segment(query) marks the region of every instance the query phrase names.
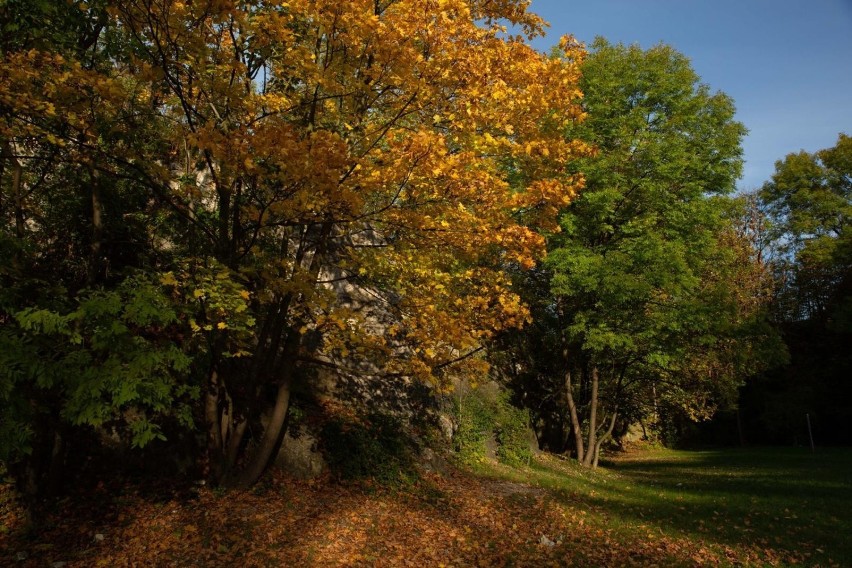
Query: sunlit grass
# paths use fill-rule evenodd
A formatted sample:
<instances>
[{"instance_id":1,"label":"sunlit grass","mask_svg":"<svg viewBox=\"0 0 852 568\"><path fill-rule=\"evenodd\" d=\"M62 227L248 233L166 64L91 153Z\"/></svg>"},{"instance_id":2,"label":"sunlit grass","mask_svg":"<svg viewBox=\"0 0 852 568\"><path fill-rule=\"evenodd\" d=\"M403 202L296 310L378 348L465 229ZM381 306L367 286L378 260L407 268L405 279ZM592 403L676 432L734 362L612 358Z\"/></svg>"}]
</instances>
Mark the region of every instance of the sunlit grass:
<instances>
[{"instance_id":1,"label":"sunlit grass","mask_svg":"<svg viewBox=\"0 0 852 568\"><path fill-rule=\"evenodd\" d=\"M815 454L801 448L781 449L774 448L691 452L656 449L636 452L607 461L601 469L592 472L571 462L544 456L524 472L494 465L483 474L529 483L546 488L565 508L588 511L588 521L607 529L626 541L638 538L649 538L656 534L699 541L710 548L750 552L769 562L778 556L805 565L852 565L852 450L820 450Z\"/></svg>"}]
</instances>

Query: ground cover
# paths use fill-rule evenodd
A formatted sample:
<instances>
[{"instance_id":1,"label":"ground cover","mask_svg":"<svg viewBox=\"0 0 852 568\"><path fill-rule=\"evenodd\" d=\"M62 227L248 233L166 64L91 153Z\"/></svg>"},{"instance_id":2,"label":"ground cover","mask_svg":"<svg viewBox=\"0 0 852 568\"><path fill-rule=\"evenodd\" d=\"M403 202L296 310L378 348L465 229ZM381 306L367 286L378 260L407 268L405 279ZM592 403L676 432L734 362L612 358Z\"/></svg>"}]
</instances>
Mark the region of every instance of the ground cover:
<instances>
[{"instance_id":1,"label":"ground cover","mask_svg":"<svg viewBox=\"0 0 852 568\"><path fill-rule=\"evenodd\" d=\"M607 528L622 542L641 539L644 530L648 539L667 538L698 543L724 562L763 565L852 566L852 542L848 537L852 532L852 452L847 449L820 449L814 454L803 448L746 448L687 452L657 449L616 454L599 472L589 472L570 463L555 465L539 462L527 473L513 472L505 468L493 469L488 475L520 479L548 489L567 507L587 512L591 523Z\"/></svg>"},{"instance_id":2,"label":"ground cover","mask_svg":"<svg viewBox=\"0 0 852 568\"><path fill-rule=\"evenodd\" d=\"M198 485L182 488L145 486L125 483L98 487L62 501L40 532L27 537L20 530L20 512L6 487L0 499L0 565L42 566L64 561L65 566L199 565L204 566L617 566L774 565L840 566L852 564L852 552L844 537L852 532L852 451L809 452L795 449L704 452L641 451L619 456L594 473L552 456L541 456L527 469L485 463L472 472L424 473L418 483L390 488L363 483L339 484L327 478L304 483L275 474L251 492L220 492Z\"/></svg>"}]
</instances>

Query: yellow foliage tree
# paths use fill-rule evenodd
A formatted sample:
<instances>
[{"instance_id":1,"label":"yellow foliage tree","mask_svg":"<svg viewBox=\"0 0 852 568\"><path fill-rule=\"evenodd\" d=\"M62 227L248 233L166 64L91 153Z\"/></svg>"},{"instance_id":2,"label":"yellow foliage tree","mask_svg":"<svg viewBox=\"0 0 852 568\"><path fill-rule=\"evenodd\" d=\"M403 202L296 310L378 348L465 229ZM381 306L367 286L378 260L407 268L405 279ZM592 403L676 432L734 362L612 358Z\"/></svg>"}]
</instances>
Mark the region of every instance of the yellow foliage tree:
<instances>
[{"instance_id":1,"label":"yellow foliage tree","mask_svg":"<svg viewBox=\"0 0 852 568\"><path fill-rule=\"evenodd\" d=\"M556 212L579 191L583 179L566 173L565 164L589 151L583 144L563 139L566 125L582 119L577 82L583 51L570 37L560 43L565 57L549 58L533 50L526 40L542 32L543 22L518 0L116 0L107 3L111 55L98 67L36 49L5 54L0 73L0 104L5 110L0 130L3 140L35 139L69 149L66 159L84 159L98 175L118 176L148 188L166 222L151 228L152 240L172 262L160 267L163 285L197 311L190 324L195 348L206 349L204 389L212 475L218 480L252 484L268 465L287 413L291 388L301 366L312 362L341 367L367 358L384 371L444 384L446 371L480 373L484 363L473 355L494 332L522 325L529 316L502 270L509 266L532 267L545 248L541 230L555 230ZM270 389L277 393L269 421L239 473L235 469L249 418L262 411ZM392 322L340 300L340 281L371 292Z\"/></svg>"}]
</instances>

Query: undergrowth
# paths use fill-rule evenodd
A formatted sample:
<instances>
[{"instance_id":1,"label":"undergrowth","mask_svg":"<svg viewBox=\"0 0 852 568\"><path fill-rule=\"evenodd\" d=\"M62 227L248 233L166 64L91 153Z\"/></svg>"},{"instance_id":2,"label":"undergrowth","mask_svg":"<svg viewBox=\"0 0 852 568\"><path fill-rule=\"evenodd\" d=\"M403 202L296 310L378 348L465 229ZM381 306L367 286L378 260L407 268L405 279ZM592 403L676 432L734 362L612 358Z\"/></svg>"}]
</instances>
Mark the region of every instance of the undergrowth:
<instances>
[{"instance_id":1,"label":"undergrowth","mask_svg":"<svg viewBox=\"0 0 852 568\"><path fill-rule=\"evenodd\" d=\"M508 393L494 388L479 387L461 389L453 399L453 412L457 427L453 437L453 446L460 462L467 465L474 465L484 461L492 451L500 462L510 465L521 465L528 464L532 457L529 434L529 415L526 410L517 408L510 403Z\"/></svg>"},{"instance_id":2,"label":"undergrowth","mask_svg":"<svg viewBox=\"0 0 852 568\"><path fill-rule=\"evenodd\" d=\"M418 447L407 434L400 420L390 415L375 413L362 420L354 420L338 417L329 420L324 426L321 433L325 458L333 475L339 479L348 480L372 480L382 485L391 486L410 485L417 477L415 459Z\"/></svg>"}]
</instances>

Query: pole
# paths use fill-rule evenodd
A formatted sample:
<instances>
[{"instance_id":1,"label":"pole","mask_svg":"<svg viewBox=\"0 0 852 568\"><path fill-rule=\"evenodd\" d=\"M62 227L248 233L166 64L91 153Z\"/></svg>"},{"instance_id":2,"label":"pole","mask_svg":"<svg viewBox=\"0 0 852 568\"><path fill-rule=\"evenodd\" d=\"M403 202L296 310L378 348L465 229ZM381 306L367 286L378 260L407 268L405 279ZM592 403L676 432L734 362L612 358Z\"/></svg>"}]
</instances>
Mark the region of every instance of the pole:
<instances>
[{"instance_id":1,"label":"pole","mask_svg":"<svg viewBox=\"0 0 852 568\"><path fill-rule=\"evenodd\" d=\"M813 454L815 451L815 449L810 420L809 413L806 413L806 418L807 424L810 443L811 449Z\"/></svg>"},{"instance_id":2,"label":"pole","mask_svg":"<svg viewBox=\"0 0 852 568\"><path fill-rule=\"evenodd\" d=\"M741 409L737 408L736 413L736 420L739 438L740 446L745 448L746 444L743 432L742 424L741 419L740 410Z\"/></svg>"}]
</instances>

